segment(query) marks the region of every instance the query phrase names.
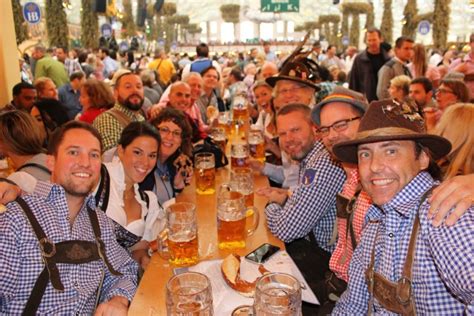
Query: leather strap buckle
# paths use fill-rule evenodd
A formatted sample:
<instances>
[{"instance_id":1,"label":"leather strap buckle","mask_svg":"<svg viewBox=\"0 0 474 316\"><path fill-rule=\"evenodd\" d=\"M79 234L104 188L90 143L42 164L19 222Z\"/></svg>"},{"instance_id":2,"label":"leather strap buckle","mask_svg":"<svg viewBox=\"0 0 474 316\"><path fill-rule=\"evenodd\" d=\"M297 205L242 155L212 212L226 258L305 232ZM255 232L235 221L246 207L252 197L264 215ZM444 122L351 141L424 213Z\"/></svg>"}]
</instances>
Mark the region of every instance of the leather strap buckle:
<instances>
[{"instance_id":1,"label":"leather strap buckle","mask_svg":"<svg viewBox=\"0 0 474 316\"><path fill-rule=\"evenodd\" d=\"M39 239L39 244L42 256L46 258L52 258L56 253L56 247L54 243L46 237Z\"/></svg>"},{"instance_id":2,"label":"leather strap buckle","mask_svg":"<svg viewBox=\"0 0 474 316\"><path fill-rule=\"evenodd\" d=\"M406 305L410 302L411 298L411 290L412 292L411 280L404 276L402 276L398 281L396 290L397 294L396 297L398 302L403 305Z\"/></svg>"}]
</instances>

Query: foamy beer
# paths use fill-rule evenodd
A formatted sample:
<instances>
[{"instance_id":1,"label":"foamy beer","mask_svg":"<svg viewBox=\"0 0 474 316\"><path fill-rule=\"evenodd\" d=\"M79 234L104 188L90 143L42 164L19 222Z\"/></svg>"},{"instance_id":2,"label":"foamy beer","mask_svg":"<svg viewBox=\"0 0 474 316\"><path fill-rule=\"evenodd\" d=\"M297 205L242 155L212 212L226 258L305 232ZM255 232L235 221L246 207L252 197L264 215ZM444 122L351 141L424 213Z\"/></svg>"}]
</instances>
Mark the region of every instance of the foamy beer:
<instances>
[{"instance_id":1,"label":"foamy beer","mask_svg":"<svg viewBox=\"0 0 474 316\"><path fill-rule=\"evenodd\" d=\"M218 117L218 127L223 128L225 131L227 137L230 137L232 128L232 121L230 117L230 112L219 112Z\"/></svg>"},{"instance_id":2,"label":"foamy beer","mask_svg":"<svg viewBox=\"0 0 474 316\"><path fill-rule=\"evenodd\" d=\"M249 119L248 102L246 98L246 94L240 93L242 94L235 95L232 101L232 106L231 104L234 124L238 124L242 125L242 122L248 122Z\"/></svg>"},{"instance_id":3,"label":"foamy beer","mask_svg":"<svg viewBox=\"0 0 474 316\"><path fill-rule=\"evenodd\" d=\"M199 258L198 251L198 240L196 216L196 208L194 204L185 202L178 202L166 208L167 229L165 234L160 234L158 242L159 246L159 253L164 257L168 257L171 264L178 266L186 266L196 264Z\"/></svg>"},{"instance_id":4,"label":"foamy beer","mask_svg":"<svg viewBox=\"0 0 474 316\"><path fill-rule=\"evenodd\" d=\"M223 153L227 152L226 151L226 147L227 141L225 129L218 127L212 130L210 135L214 143L220 147Z\"/></svg>"},{"instance_id":5,"label":"foamy beer","mask_svg":"<svg viewBox=\"0 0 474 316\"><path fill-rule=\"evenodd\" d=\"M196 192L199 194L213 194L215 191L215 161L214 154L210 153L197 153L194 158L195 159L194 163L196 170L195 169L196 181Z\"/></svg>"},{"instance_id":6,"label":"foamy beer","mask_svg":"<svg viewBox=\"0 0 474 316\"><path fill-rule=\"evenodd\" d=\"M248 161L249 153L247 144L243 142L236 142L238 143L233 143L231 146L231 167L233 168L248 167Z\"/></svg>"},{"instance_id":7,"label":"foamy beer","mask_svg":"<svg viewBox=\"0 0 474 316\"><path fill-rule=\"evenodd\" d=\"M244 248L246 244L246 237L252 234L258 226L258 213L255 212L256 215L251 217L253 222L248 229L247 226L247 218L246 214L249 209L245 206L245 199L241 192L231 190L229 185L222 185L218 196L217 219L218 245L220 249L227 249Z\"/></svg>"},{"instance_id":8,"label":"foamy beer","mask_svg":"<svg viewBox=\"0 0 474 316\"><path fill-rule=\"evenodd\" d=\"M266 161L265 160L265 141L262 132L259 130L251 130L248 137L249 151L251 157L262 162Z\"/></svg>"}]
</instances>

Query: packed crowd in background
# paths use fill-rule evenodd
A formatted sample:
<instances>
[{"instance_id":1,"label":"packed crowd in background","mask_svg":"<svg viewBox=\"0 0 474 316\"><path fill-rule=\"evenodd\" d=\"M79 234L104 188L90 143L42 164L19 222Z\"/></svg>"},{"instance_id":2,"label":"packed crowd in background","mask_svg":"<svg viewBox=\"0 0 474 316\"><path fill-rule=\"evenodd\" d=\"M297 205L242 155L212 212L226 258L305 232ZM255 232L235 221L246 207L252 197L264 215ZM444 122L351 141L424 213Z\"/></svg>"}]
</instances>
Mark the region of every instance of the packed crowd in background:
<instances>
[{"instance_id":1,"label":"packed crowd in background","mask_svg":"<svg viewBox=\"0 0 474 316\"><path fill-rule=\"evenodd\" d=\"M366 48L346 47L342 53L335 45L314 41L292 52L275 52L268 41L247 52L213 53L205 42L197 45L194 56L157 49L152 56L134 51L118 52L108 46L96 49L35 46L20 59L21 82L12 87L13 100L0 110L0 154L7 158L12 172L0 181L0 202L7 203L21 193L23 202L11 202L0 216L0 313L42 312L47 313L92 313L101 270L105 277L98 311L125 312L137 288L137 270L146 269L150 260L150 244L163 229L164 209L191 183L193 152L204 142L212 142L216 128L250 122L251 129L262 131L265 139L266 162L251 159L247 163L255 171L268 177L271 186L255 192L269 199L265 211L268 229L286 244L286 248L322 305L303 304L304 315L385 313L410 314L474 314L474 282L472 254L474 250L474 33L464 48L451 47L443 51L428 48L408 37L399 37L392 46L384 42L378 29L368 28L365 37ZM63 240L77 242L73 246L93 249L90 257L75 260L58 258ZM228 114L240 108L247 110L244 123ZM43 288L40 298L31 294L33 286ZM423 195L441 183L429 200ZM71 263L75 268L62 268Z\"/></svg>"}]
</instances>

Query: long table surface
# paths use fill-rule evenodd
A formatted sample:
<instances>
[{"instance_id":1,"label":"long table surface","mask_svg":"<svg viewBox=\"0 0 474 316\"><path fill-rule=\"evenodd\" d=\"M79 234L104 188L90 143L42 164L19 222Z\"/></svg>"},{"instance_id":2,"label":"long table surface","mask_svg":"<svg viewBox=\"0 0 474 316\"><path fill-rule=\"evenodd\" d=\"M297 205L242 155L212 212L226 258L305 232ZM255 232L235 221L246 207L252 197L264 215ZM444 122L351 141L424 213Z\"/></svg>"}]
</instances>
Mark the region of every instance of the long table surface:
<instances>
[{"instance_id":1,"label":"long table surface","mask_svg":"<svg viewBox=\"0 0 474 316\"><path fill-rule=\"evenodd\" d=\"M216 194L208 195L199 195L195 193L195 184L193 180L192 185L186 187L182 193L178 195L177 201L183 201L195 203L197 207L198 235L200 260L206 260L224 258L231 253L235 253L243 256L255 249L263 243L269 243L284 249L284 243L271 234L268 229L264 212L264 208L267 201L266 198L259 196L255 194L254 204L260 215L260 221L257 230L250 236L246 240L246 248L238 249L232 251L219 249L217 245L216 207ZM166 283L172 275L174 267L156 253L152 257L150 263L143 276L129 310L129 315L166 315L165 294ZM216 193L220 184L228 181L230 174L230 166L218 169L216 173ZM254 189L258 188L268 186L268 180L265 176L254 174Z\"/></svg>"}]
</instances>

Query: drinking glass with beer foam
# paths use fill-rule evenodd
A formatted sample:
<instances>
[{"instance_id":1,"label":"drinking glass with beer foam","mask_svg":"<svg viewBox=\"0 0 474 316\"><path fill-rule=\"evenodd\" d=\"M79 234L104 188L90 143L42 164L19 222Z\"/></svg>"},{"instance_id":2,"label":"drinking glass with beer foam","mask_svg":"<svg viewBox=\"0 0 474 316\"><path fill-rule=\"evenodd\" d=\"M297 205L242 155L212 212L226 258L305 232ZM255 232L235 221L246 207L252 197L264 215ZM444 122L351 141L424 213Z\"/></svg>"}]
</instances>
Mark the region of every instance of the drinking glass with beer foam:
<instances>
[{"instance_id":1,"label":"drinking glass with beer foam","mask_svg":"<svg viewBox=\"0 0 474 316\"><path fill-rule=\"evenodd\" d=\"M226 133L224 129L225 128L217 127L212 129L210 136L212 139L214 143L220 147L223 153L226 153L226 148L227 140Z\"/></svg>"},{"instance_id":2,"label":"drinking glass with beer foam","mask_svg":"<svg viewBox=\"0 0 474 316\"><path fill-rule=\"evenodd\" d=\"M203 195L211 194L215 193L215 158L213 153L199 153L194 156L194 161L196 180L196 193Z\"/></svg>"},{"instance_id":3,"label":"drinking glass with beer foam","mask_svg":"<svg viewBox=\"0 0 474 316\"><path fill-rule=\"evenodd\" d=\"M166 208L166 221L167 219L166 229L159 235L157 240L158 244L158 253L164 258L169 258L169 262L177 266L186 266L196 264L199 259L197 226L196 215L196 208L194 204L186 202L178 202Z\"/></svg>"},{"instance_id":4,"label":"drinking glass with beer foam","mask_svg":"<svg viewBox=\"0 0 474 316\"><path fill-rule=\"evenodd\" d=\"M250 156L255 159L262 162L265 162L265 140L262 131L257 129L253 129L249 131L248 141Z\"/></svg>"},{"instance_id":5,"label":"drinking glass with beer foam","mask_svg":"<svg viewBox=\"0 0 474 316\"><path fill-rule=\"evenodd\" d=\"M249 167L248 163L249 153L248 147L246 143L244 142L236 142L231 144L231 168L234 169L234 168Z\"/></svg>"},{"instance_id":6,"label":"drinking glass with beer foam","mask_svg":"<svg viewBox=\"0 0 474 316\"><path fill-rule=\"evenodd\" d=\"M244 248L246 244L246 237L253 234L258 225L258 215L252 217L254 221L249 229L247 229L246 224L247 217L246 216L248 209L245 205L245 199L242 193L232 190L228 184L222 184L220 190L217 202L217 219L218 245L220 249L227 249Z\"/></svg>"},{"instance_id":7,"label":"drinking glass with beer foam","mask_svg":"<svg viewBox=\"0 0 474 316\"><path fill-rule=\"evenodd\" d=\"M236 168L231 171L230 180L229 184L230 190L240 192L244 196L245 206L247 208L246 215L246 224L247 236L251 235L253 232L252 228L256 220L258 223L258 218L259 214L254 207L254 182L253 173L252 169L248 168Z\"/></svg>"},{"instance_id":8,"label":"drinking glass with beer foam","mask_svg":"<svg viewBox=\"0 0 474 316\"><path fill-rule=\"evenodd\" d=\"M168 282L166 286L166 299L167 315L178 316L186 316L190 315L209 316L213 316L213 311L212 290L210 281L206 275L196 272L187 272L173 276Z\"/></svg>"}]
</instances>

